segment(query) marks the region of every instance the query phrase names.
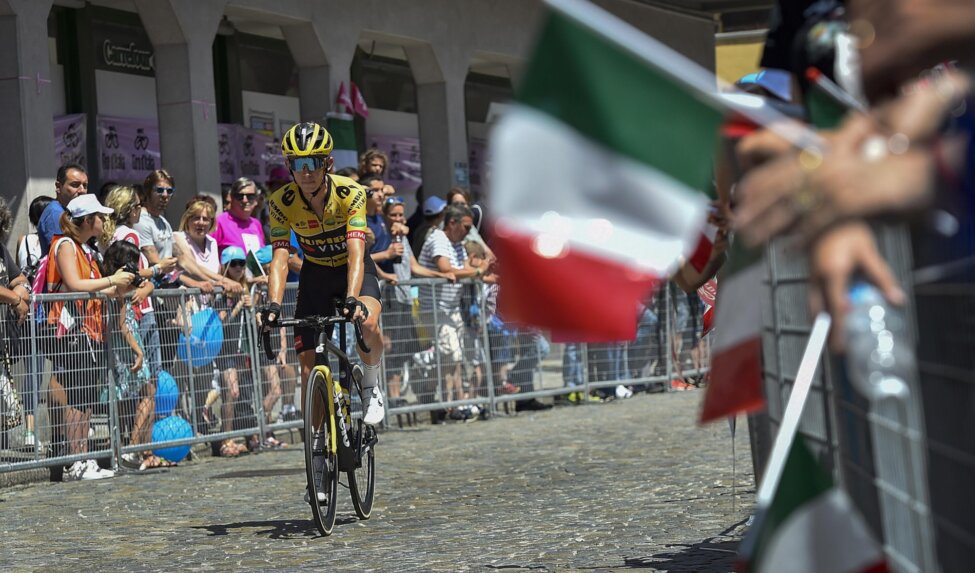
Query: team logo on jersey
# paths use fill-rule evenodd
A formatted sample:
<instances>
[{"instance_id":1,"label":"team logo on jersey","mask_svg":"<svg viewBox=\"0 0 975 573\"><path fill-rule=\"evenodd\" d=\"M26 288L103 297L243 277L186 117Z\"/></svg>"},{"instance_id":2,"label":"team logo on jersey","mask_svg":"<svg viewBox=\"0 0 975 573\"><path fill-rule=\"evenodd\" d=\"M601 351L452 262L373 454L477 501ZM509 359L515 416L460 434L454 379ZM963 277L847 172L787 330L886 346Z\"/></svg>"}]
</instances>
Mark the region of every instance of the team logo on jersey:
<instances>
[{"instance_id":1,"label":"team logo on jersey","mask_svg":"<svg viewBox=\"0 0 975 573\"><path fill-rule=\"evenodd\" d=\"M290 235L290 233L287 229L283 228L272 228L270 234L272 238L281 237L286 237Z\"/></svg>"},{"instance_id":2,"label":"team logo on jersey","mask_svg":"<svg viewBox=\"0 0 975 573\"><path fill-rule=\"evenodd\" d=\"M350 194L352 190L348 187L344 186L340 186L336 188L336 193L340 199L346 199Z\"/></svg>"},{"instance_id":3,"label":"team logo on jersey","mask_svg":"<svg viewBox=\"0 0 975 573\"><path fill-rule=\"evenodd\" d=\"M295 198L295 193L293 189L289 188L282 194L282 203L287 206L291 206L294 202Z\"/></svg>"},{"instance_id":4,"label":"team logo on jersey","mask_svg":"<svg viewBox=\"0 0 975 573\"><path fill-rule=\"evenodd\" d=\"M308 221L308 227L309 229L313 229L320 228L321 224L317 221Z\"/></svg>"},{"instance_id":5,"label":"team logo on jersey","mask_svg":"<svg viewBox=\"0 0 975 573\"><path fill-rule=\"evenodd\" d=\"M364 218L360 216L355 216L357 217L353 217L350 221L350 225L357 227L361 227L366 225L366 222Z\"/></svg>"},{"instance_id":6,"label":"team logo on jersey","mask_svg":"<svg viewBox=\"0 0 975 573\"><path fill-rule=\"evenodd\" d=\"M324 225L331 226L335 226L337 223L335 219L333 218L329 218L324 221Z\"/></svg>"}]
</instances>

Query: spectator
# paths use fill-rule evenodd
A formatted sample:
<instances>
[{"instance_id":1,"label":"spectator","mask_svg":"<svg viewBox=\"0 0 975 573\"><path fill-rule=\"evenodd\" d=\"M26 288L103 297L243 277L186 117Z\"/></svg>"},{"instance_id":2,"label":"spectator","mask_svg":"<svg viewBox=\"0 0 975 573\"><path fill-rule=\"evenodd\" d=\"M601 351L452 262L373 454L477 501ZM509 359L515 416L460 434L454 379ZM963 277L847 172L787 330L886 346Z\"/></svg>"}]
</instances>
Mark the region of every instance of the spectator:
<instances>
[{"instance_id":1,"label":"spectator","mask_svg":"<svg viewBox=\"0 0 975 573\"><path fill-rule=\"evenodd\" d=\"M351 179L357 182L359 181L359 176L356 168L350 167L346 167L336 171L335 174Z\"/></svg>"},{"instance_id":2,"label":"spectator","mask_svg":"<svg viewBox=\"0 0 975 573\"><path fill-rule=\"evenodd\" d=\"M423 209L424 220L414 232L410 241L413 252L421 252L430 231L440 226L447 203L439 197L432 196L424 201L422 209Z\"/></svg>"},{"instance_id":3,"label":"spectator","mask_svg":"<svg viewBox=\"0 0 975 573\"><path fill-rule=\"evenodd\" d=\"M260 221L252 216L257 204L258 191L254 182L247 178L238 178L232 185L230 192L230 210L222 213L217 217L215 230L213 235L221 252L229 246L238 246L245 252L255 252L266 244Z\"/></svg>"},{"instance_id":4,"label":"spectator","mask_svg":"<svg viewBox=\"0 0 975 573\"><path fill-rule=\"evenodd\" d=\"M54 199L48 196L37 196L30 204L28 214L30 224L35 228L35 232L24 235L18 238L16 264L26 278L26 287L30 288L40 265L40 260L46 253L41 247L40 236L36 230L41 216L46 208ZM25 428L24 446L29 448L36 445L35 425L34 411L36 406L35 399L36 393L40 387L39 377L43 369L43 358L36 354L29 358L31 365L29 369L29 387L22 388L21 399L24 408ZM5 237L0 242L5 242Z\"/></svg>"},{"instance_id":5,"label":"spectator","mask_svg":"<svg viewBox=\"0 0 975 573\"><path fill-rule=\"evenodd\" d=\"M367 225L373 237L370 249L370 255L380 271L379 278L387 281L391 280L392 265L401 260L403 254L402 233L398 233L396 242L387 228L382 211L384 199L382 191L383 182L380 178L373 176L367 176L359 182L366 191L366 217Z\"/></svg>"},{"instance_id":6,"label":"spectator","mask_svg":"<svg viewBox=\"0 0 975 573\"><path fill-rule=\"evenodd\" d=\"M457 284L440 285L435 309L432 285L420 285L420 309L424 324L438 324L439 329L435 336L435 343L439 352L446 385L445 399L449 401L463 398L460 368L463 358L463 321L461 313L461 285ZM488 270L488 264L473 268L467 259L463 241L473 223L470 210L463 206L448 206L444 214L444 230L433 228L422 247L419 263L425 268L443 273L452 273L457 278L479 278Z\"/></svg>"},{"instance_id":7,"label":"spectator","mask_svg":"<svg viewBox=\"0 0 975 573\"><path fill-rule=\"evenodd\" d=\"M35 232L25 234L18 238L17 245L17 264L27 278L28 282L32 282L41 258L47 253L42 248L39 234L37 230L41 216L46 208L55 199L48 196L38 196L31 202L28 212L29 221Z\"/></svg>"},{"instance_id":8,"label":"spectator","mask_svg":"<svg viewBox=\"0 0 975 573\"><path fill-rule=\"evenodd\" d=\"M0 197L0 304L5 305L0 310L0 374L13 381L9 368L16 358L24 353L19 347L22 325L29 313L29 286L26 278L5 246L13 218L5 200ZM22 398L18 397L16 390L10 386L0 387L0 433L20 424L20 417L25 418L26 431L25 435L25 446L33 446L33 417L34 405L25 395L29 392L21 392ZM29 444L26 440L28 435L32 439Z\"/></svg>"},{"instance_id":9,"label":"spectator","mask_svg":"<svg viewBox=\"0 0 975 573\"><path fill-rule=\"evenodd\" d=\"M385 260L377 265L391 276L384 288L384 332L390 340L391 346L386 355L389 361L407 362L415 353L420 351L412 313L414 299L411 286L398 284L410 280L414 277L437 278L444 278L452 282L456 280L452 271L444 272L427 268L419 264L409 244L405 239L405 209L402 199L397 197L390 197L383 201L383 217L395 240L399 239L398 245L403 248L399 260ZM400 390L402 379L401 367L390 368L388 384L388 394L391 408L403 405Z\"/></svg>"},{"instance_id":10,"label":"spectator","mask_svg":"<svg viewBox=\"0 0 975 573\"><path fill-rule=\"evenodd\" d=\"M424 195L423 186L422 184L417 187L415 193L416 207L413 213L407 218L406 223L410 230L408 236L411 246L415 244L414 239L417 229L423 224L424 220L423 205L424 207Z\"/></svg>"},{"instance_id":11,"label":"spectator","mask_svg":"<svg viewBox=\"0 0 975 573\"><path fill-rule=\"evenodd\" d=\"M52 302L46 310L50 336L55 336L56 326L67 324L69 315L77 325L63 336L56 339L56 349L47 355L60 370L58 382L50 384L48 403L55 433L63 432L69 455L87 454L91 414L98 399L99 373L104 366L102 304L99 298L69 302ZM94 196L80 195L68 203L59 221L64 233L50 248L46 280L49 292L100 292L115 295L115 285L128 286L135 276L121 268L111 276L103 277L88 241L102 233L105 216L112 211L102 206ZM93 458L74 463L65 474L65 479L100 479L115 476L112 471L100 469Z\"/></svg>"},{"instance_id":12,"label":"spectator","mask_svg":"<svg viewBox=\"0 0 975 573\"><path fill-rule=\"evenodd\" d=\"M84 167L76 163L66 163L58 169L55 182L56 200L49 203L43 212L37 224L38 234L40 241L41 252L47 253L49 249L54 236L63 234L60 224L60 217L68 203L78 195L87 193L88 187L88 176Z\"/></svg>"},{"instance_id":13,"label":"spectator","mask_svg":"<svg viewBox=\"0 0 975 573\"><path fill-rule=\"evenodd\" d=\"M266 182L267 190L272 193L287 184L293 181L290 173L286 166L282 165L275 165L268 171L268 178Z\"/></svg>"},{"instance_id":14,"label":"spectator","mask_svg":"<svg viewBox=\"0 0 975 573\"><path fill-rule=\"evenodd\" d=\"M217 358L216 365L221 374L222 400L221 417L222 431L227 432L234 430L236 404L240 396L240 374L246 367L246 356L240 346L243 334L241 327L244 317L242 313L245 307L252 307L251 296L245 291L238 295L223 297L222 302L216 307L224 327L224 344ZM246 257L243 249L237 246L228 246L221 254L221 261L226 276L244 286ZM220 446L219 455L225 457L236 457L248 450L246 445L238 444L231 439L225 439Z\"/></svg>"},{"instance_id":15,"label":"spectator","mask_svg":"<svg viewBox=\"0 0 975 573\"><path fill-rule=\"evenodd\" d=\"M481 236L478 230L477 225L480 219L480 215L481 211L478 205L476 214L470 203L469 195L465 189L458 187L454 187L447 193L446 200L447 204L454 205L463 205L472 209L472 220L475 224L471 228L465 241L472 241L480 245L485 254L484 258L490 263L496 261L496 256Z\"/></svg>"},{"instance_id":16,"label":"spectator","mask_svg":"<svg viewBox=\"0 0 975 573\"><path fill-rule=\"evenodd\" d=\"M154 271L150 268L147 258L142 254L139 234L133 227L141 216L141 201L132 187L116 186L107 195L107 206L114 211L105 222L102 240L102 245L111 245L118 241L130 242L141 253L136 262L139 276L148 279L153 277ZM155 286L150 280L140 281L138 288L132 290L131 303L135 306L134 315L138 323L138 335L143 345L145 361L154 381L162 369L160 337L151 296ZM171 258L163 262L163 272L175 266L175 259Z\"/></svg>"},{"instance_id":17,"label":"spectator","mask_svg":"<svg viewBox=\"0 0 975 573\"><path fill-rule=\"evenodd\" d=\"M358 174L358 179L360 184L364 178L371 175L385 180L389 163L388 157L383 151L372 148L363 153L360 158ZM384 183L382 187L384 198L395 194L395 190L392 185Z\"/></svg>"},{"instance_id":18,"label":"spectator","mask_svg":"<svg viewBox=\"0 0 975 573\"><path fill-rule=\"evenodd\" d=\"M155 413L155 376L151 371L136 312L136 300L127 296L134 293L133 285L115 287L115 302L119 310L117 321L112 320L108 326L112 334L115 370L113 374L122 428L129 430L129 444L148 444L152 442L152 430ZM116 240L110 245L104 255L104 267L108 275L118 270L135 268L143 254L135 244L126 240ZM169 467L173 464L154 455L150 449L139 454L133 453L123 454L122 460L142 470L152 468ZM152 283L144 278L136 278L132 284L140 283L140 290L145 284L151 293ZM102 392L102 402L109 400L106 387ZM108 194L109 199L120 190L125 188L117 187ZM135 194L129 187L127 193ZM138 209L133 209L134 213L139 214Z\"/></svg>"},{"instance_id":19,"label":"spectator","mask_svg":"<svg viewBox=\"0 0 975 573\"><path fill-rule=\"evenodd\" d=\"M100 203L106 204L107 197L110 191L114 188L119 185L118 182L110 181L103 184L99 189L97 193L97 197Z\"/></svg>"}]
</instances>

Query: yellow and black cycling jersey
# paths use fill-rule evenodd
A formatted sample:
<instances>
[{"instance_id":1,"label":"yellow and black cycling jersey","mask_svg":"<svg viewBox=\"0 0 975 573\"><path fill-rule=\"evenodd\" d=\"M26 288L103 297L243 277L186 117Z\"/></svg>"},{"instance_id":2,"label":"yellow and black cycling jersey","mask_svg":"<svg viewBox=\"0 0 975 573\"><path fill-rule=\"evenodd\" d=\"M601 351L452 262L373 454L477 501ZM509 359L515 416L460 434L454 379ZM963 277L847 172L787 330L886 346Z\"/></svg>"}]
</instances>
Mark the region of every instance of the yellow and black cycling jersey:
<instances>
[{"instance_id":1,"label":"yellow and black cycling jersey","mask_svg":"<svg viewBox=\"0 0 975 573\"><path fill-rule=\"evenodd\" d=\"M348 255L346 241L350 239L365 240L367 226L365 207L366 193L353 179L331 174L327 174L326 202L322 218L319 218L294 182L288 184L271 193L268 202L270 218L270 236L272 248L291 248L290 235L293 230L299 246L304 254L305 261L328 267L337 267L347 264Z\"/></svg>"}]
</instances>

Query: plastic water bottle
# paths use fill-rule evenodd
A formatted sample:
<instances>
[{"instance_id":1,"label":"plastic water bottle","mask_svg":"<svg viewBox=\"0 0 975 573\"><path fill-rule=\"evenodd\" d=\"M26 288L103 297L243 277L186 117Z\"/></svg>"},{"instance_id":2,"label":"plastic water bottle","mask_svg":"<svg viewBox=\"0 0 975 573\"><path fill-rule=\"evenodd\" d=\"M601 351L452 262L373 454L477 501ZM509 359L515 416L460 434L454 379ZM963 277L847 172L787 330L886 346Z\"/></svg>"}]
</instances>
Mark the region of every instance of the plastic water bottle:
<instances>
[{"instance_id":1,"label":"plastic water bottle","mask_svg":"<svg viewBox=\"0 0 975 573\"><path fill-rule=\"evenodd\" d=\"M849 294L851 306L846 319L847 350L846 365L851 384L865 397L874 401L889 398L906 398L909 394L910 382L916 375L916 363L914 349L907 337L907 326L902 310L888 303L879 289L866 281L858 280L850 287Z\"/></svg>"}]
</instances>

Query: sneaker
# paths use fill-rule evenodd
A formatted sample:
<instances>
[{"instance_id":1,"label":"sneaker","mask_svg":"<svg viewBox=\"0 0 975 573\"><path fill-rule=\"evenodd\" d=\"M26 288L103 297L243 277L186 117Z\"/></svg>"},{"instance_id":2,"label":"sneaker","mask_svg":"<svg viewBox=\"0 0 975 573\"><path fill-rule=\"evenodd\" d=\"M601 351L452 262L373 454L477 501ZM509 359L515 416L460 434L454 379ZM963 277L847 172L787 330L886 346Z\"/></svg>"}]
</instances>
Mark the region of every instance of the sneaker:
<instances>
[{"instance_id":1,"label":"sneaker","mask_svg":"<svg viewBox=\"0 0 975 573\"><path fill-rule=\"evenodd\" d=\"M101 468L94 459L85 460L85 469L79 478L82 480L97 480L115 477L115 472L111 470Z\"/></svg>"},{"instance_id":2,"label":"sneaker","mask_svg":"<svg viewBox=\"0 0 975 573\"><path fill-rule=\"evenodd\" d=\"M121 459L122 465L133 468L139 468L143 461L143 457L141 453L135 452L131 452L122 454Z\"/></svg>"},{"instance_id":3,"label":"sneaker","mask_svg":"<svg viewBox=\"0 0 975 573\"><path fill-rule=\"evenodd\" d=\"M363 421L367 424L374 425L381 423L385 416L385 401L382 393L378 386L372 387L372 392L366 395L366 402L364 409Z\"/></svg>"},{"instance_id":4,"label":"sneaker","mask_svg":"<svg viewBox=\"0 0 975 573\"><path fill-rule=\"evenodd\" d=\"M62 478L63 482L75 481L79 481L87 466L86 461L77 461L63 471Z\"/></svg>"},{"instance_id":5,"label":"sneaker","mask_svg":"<svg viewBox=\"0 0 975 573\"><path fill-rule=\"evenodd\" d=\"M633 391L623 385L618 385L615 389L615 394L618 399L625 399L629 398L633 396Z\"/></svg>"}]
</instances>

